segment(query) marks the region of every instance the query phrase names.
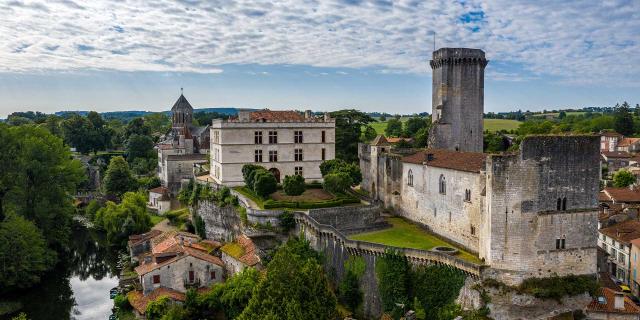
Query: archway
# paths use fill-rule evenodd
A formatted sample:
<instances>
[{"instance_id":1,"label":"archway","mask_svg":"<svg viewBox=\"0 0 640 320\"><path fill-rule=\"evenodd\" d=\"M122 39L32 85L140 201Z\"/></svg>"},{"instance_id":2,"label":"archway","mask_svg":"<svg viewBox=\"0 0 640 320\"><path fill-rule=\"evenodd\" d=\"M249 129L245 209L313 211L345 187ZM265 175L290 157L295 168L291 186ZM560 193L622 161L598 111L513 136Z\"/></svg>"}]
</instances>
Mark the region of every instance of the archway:
<instances>
[{"instance_id":1,"label":"archway","mask_svg":"<svg viewBox=\"0 0 640 320\"><path fill-rule=\"evenodd\" d=\"M273 174L273 175L275 178L278 184L279 182L280 184L280 171L276 168L272 168L268 170Z\"/></svg>"}]
</instances>

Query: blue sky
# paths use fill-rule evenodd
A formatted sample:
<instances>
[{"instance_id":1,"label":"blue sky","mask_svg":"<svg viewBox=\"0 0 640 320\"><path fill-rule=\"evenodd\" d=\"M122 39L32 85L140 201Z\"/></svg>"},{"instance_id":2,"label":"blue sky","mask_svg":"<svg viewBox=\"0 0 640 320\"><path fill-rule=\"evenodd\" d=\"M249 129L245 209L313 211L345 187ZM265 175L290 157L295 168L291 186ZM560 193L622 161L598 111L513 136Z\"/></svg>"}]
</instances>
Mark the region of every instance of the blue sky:
<instances>
[{"instance_id":1,"label":"blue sky","mask_svg":"<svg viewBox=\"0 0 640 320\"><path fill-rule=\"evenodd\" d=\"M0 0L0 34L0 118L14 111L34 110L46 112L77 109L106 111L117 110L165 110L174 102L183 86L187 97L195 107L248 107L252 108L334 110L344 108L401 113L431 111L431 71L428 65L435 30L437 47L472 47L484 49L490 62L486 70L485 111L506 111L518 108L535 110L561 107L606 106L625 100L640 104L640 2L619 0L574 2L501 0L489 1L282 0L278 1L211 0L91 1L54 0L48 1Z\"/></svg>"}]
</instances>

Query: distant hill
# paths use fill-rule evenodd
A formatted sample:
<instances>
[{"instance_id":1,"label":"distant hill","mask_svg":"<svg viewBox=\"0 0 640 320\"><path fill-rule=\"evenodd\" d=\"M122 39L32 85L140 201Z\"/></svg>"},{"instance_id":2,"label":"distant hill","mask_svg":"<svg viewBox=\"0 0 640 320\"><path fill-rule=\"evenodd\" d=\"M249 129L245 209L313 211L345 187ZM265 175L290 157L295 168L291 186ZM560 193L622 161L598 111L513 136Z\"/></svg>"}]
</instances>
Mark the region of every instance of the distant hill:
<instances>
[{"instance_id":1,"label":"distant hill","mask_svg":"<svg viewBox=\"0 0 640 320\"><path fill-rule=\"evenodd\" d=\"M106 119L120 119L127 120L135 118L144 116L148 114L157 113L150 111L137 111L121 111L101 112L100 114ZM237 115L237 109L230 107L222 107L220 108L204 108L194 109L194 113L203 112L211 113L212 112L216 112L220 114L233 115ZM71 114L79 114L83 116L87 115L89 111L83 111L80 110L76 111L59 111L54 113L59 116L64 117ZM161 111L167 114L171 114L171 111Z\"/></svg>"}]
</instances>

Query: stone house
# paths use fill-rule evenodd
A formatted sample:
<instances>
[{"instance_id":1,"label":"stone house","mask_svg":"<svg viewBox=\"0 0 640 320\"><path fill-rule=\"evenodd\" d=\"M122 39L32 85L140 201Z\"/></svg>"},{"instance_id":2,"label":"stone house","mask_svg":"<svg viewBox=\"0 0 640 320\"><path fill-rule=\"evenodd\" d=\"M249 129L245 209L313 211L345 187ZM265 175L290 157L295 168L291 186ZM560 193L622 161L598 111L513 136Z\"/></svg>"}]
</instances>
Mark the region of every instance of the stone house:
<instances>
[{"instance_id":1,"label":"stone house","mask_svg":"<svg viewBox=\"0 0 640 320\"><path fill-rule=\"evenodd\" d=\"M602 270L608 272L615 277L627 285L630 285L631 248L631 241L640 237L640 222L633 220L628 220L599 230L598 245L603 251L607 253L608 270Z\"/></svg>"},{"instance_id":2,"label":"stone house","mask_svg":"<svg viewBox=\"0 0 640 320\"><path fill-rule=\"evenodd\" d=\"M601 154L601 159L602 167L607 169L608 174L611 175L617 171L630 165L633 156L628 152L626 151L602 151Z\"/></svg>"},{"instance_id":3,"label":"stone house","mask_svg":"<svg viewBox=\"0 0 640 320\"><path fill-rule=\"evenodd\" d=\"M640 138L633 138L625 137L619 141L616 148L616 151L635 153L639 151L640 151Z\"/></svg>"},{"instance_id":4,"label":"stone house","mask_svg":"<svg viewBox=\"0 0 640 320\"><path fill-rule=\"evenodd\" d=\"M600 134L601 139L600 146L600 151L603 152L607 151L612 152L617 150L618 142L624 138L623 135L620 134L616 132L610 131L602 131Z\"/></svg>"},{"instance_id":5,"label":"stone house","mask_svg":"<svg viewBox=\"0 0 640 320\"><path fill-rule=\"evenodd\" d=\"M171 203L169 189L165 187L158 187L149 190L149 201L147 205L150 208L156 211L160 216L171 209Z\"/></svg>"},{"instance_id":6,"label":"stone house","mask_svg":"<svg viewBox=\"0 0 640 320\"><path fill-rule=\"evenodd\" d=\"M585 313L588 319L617 320L636 320L640 319L640 309L629 297L624 295L624 293L615 291L609 288L600 288L597 297L589 303L585 309Z\"/></svg>"},{"instance_id":7,"label":"stone house","mask_svg":"<svg viewBox=\"0 0 640 320\"><path fill-rule=\"evenodd\" d=\"M143 254L151 251L152 245L152 239L161 234L162 232L158 230L152 230L148 232L143 234L129 236L128 244L129 254L133 262L137 262L139 256Z\"/></svg>"},{"instance_id":8,"label":"stone house","mask_svg":"<svg viewBox=\"0 0 640 320\"><path fill-rule=\"evenodd\" d=\"M243 234L237 237L234 242L226 244L220 248L221 254L221 258L225 265L229 277L243 270L248 267L252 267L261 269L261 260L257 253L255 244L253 242L250 238Z\"/></svg>"},{"instance_id":9,"label":"stone house","mask_svg":"<svg viewBox=\"0 0 640 320\"><path fill-rule=\"evenodd\" d=\"M168 297L172 303L178 304L182 304L186 299L186 294L178 291L162 287L159 287L145 295L140 291L135 290L131 291L127 294L127 298L135 313L138 318L144 319L144 315L146 311L147 306L149 303L158 299L161 297Z\"/></svg>"},{"instance_id":10,"label":"stone house","mask_svg":"<svg viewBox=\"0 0 640 320\"><path fill-rule=\"evenodd\" d=\"M307 182L316 181L321 181L322 177L319 166L323 161L334 159L335 155L335 119L330 118L328 114L319 117L312 115L309 110L302 114L296 111L274 111L266 109L258 111L252 111L240 110L237 117L226 120L214 119L211 126L210 173L215 183L230 186L243 185L241 169L244 164L253 164L260 165L271 171L279 182L287 175L302 175Z\"/></svg>"}]
</instances>

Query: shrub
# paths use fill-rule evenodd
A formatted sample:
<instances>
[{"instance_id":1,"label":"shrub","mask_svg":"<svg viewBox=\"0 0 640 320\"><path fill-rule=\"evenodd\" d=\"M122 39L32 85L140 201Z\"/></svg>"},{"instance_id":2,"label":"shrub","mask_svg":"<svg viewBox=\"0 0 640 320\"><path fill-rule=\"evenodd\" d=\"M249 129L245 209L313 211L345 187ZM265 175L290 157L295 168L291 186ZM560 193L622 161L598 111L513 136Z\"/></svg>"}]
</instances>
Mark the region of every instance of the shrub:
<instances>
[{"instance_id":1,"label":"shrub","mask_svg":"<svg viewBox=\"0 0 640 320\"><path fill-rule=\"evenodd\" d=\"M331 159L333 160L328 160L321 163L319 167L321 172L322 176L324 176L332 172L339 167L341 167L347 164L344 160L338 159Z\"/></svg>"},{"instance_id":2,"label":"shrub","mask_svg":"<svg viewBox=\"0 0 640 320\"><path fill-rule=\"evenodd\" d=\"M353 180L347 173L343 172L337 172L335 173L331 173L324 176L323 188L328 192L335 194L343 193L353 184Z\"/></svg>"},{"instance_id":3,"label":"shrub","mask_svg":"<svg viewBox=\"0 0 640 320\"><path fill-rule=\"evenodd\" d=\"M351 177L352 180L351 185L355 186L356 185L360 184L362 180L362 174L358 165L351 163L347 164L345 163L344 165L339 167L334 170L334 172L343 172L347 174Z\"/></svg>"},{"instance_id":4,"label":"shrub","mask_svg":"<svg viewBox=\"0 0 640 320\"><path fill-rule=\"evenodd\" d=\"M258 170L254 175L253 187L253 191L258 195L264 198L266 198L277 190L277 182L273 174L266 170Z\"/></svg>"},{"instance_id":5,"label":"shrub","mask_svg":"<svg viewBox=\"0 0 640 320\"><path fill-rule=\"evenodd\" d=\"M278 218L279 220L279 224L283 231L283 232L287 233L288 232L295 227L295 221L293 212L289 211L285 211L285 212L281 214Z\"/></svg>"},{"instance_id":6,"label":"shrub","mask_svg":"<svg viewBox=\"0 0 640 320\"><path fill-rule=\"evenodd\" d=\"M561 297L572 295L581 294L587 292L594 296L598 288L597 280L594 277L586 275L579 276L575 275L569 275L561 277L557 276L546 278L533 278L525 279L518 288L518 291L532 295L537 298L548 299L554 299L560 301Z\"/></svg>"},{"instance_id":7,"label":"shrub","mask_svg":"<svg viewBox=\"0 0 640 320\"><path fill-rule=\"evenodd\" d=\"M250 186L250 188L253 184L253 175L255 171L260 169L267 170L263 167L258 165L249 164L245 164L247 165L243 165L242 170L243 179L245 183L246 186Z\"/></svg>"},{"instance_id":8,"label":"shrub","mask_svg":"<svg viewBox=\"0 0 640 320\"><path fill-rule=\"evenodd\" d=\"M300 175L295 175L291 176L285 176L283 183L283 187L285 194L292 196L296 196L302 194L305 190L305 185L304 178Z\"/></svg>"}]
</instances>

